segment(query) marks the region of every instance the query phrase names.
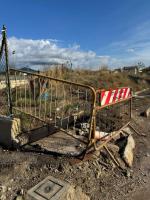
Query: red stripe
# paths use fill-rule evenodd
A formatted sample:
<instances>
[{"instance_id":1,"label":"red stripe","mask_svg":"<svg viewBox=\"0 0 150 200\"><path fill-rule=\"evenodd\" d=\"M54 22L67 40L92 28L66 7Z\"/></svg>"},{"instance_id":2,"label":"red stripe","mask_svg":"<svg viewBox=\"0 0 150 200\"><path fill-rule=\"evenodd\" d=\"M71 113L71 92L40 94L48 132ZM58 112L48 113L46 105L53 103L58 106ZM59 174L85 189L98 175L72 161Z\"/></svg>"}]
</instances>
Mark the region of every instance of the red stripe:
<instances>
[{"instance_id":1,"label":"red stripe","mask_svg":"<svg viewBox=\"0 0 150 200\"><path fill-rule=\"evenodd\" d=\"M105 91L102 91L101 94L101 102L105 94Z\"/></svg>"},{"instance_id":2,"label":"red stripe","mask_svg":"<svg viewBox=\"0 0 150 200\"><path fill-rule=\"evenodd\" d=\"M123 89L121 88L119 95L118 100L120 100L122 95Z\"/></svg>"},{"instance_id":3,"label":"red stripe","mask_svg":"<svg viewBox=\"0 0 150 200\"><path fill-rule=\"evenodd\" d=\"M113 92L109 91L106 101L105 100L105 105L109 104L110 99L111 95L111 93Z\"/></svg>"},{"instance_id":4,"label":"red stripe","mask_svg":"<svg viewBox=\"0 0 150 200\"><path fill-rule=\"evenodd\" d=\"M116 101L116 97L118 92L118 89L116 89L113 99L113 103L114 102Z\"/></svg>"},{"instance_id":5,"label":"red stripe","mask_svg":"<svg viewBox=\"0 0 150 200\"><path fill-rule=\"evenodd\" d=\"M126 88L120 88L122 89L117 88L114 93L114 90L103 91L99 92L101 93L101 104L103 99L104 100L106 92L108 92L106 99L103 105L109 105L110 103L109 104L112 95L113 95L113 99L111 103L114 103L120 100L125 99L125 96L127 99L131 94L131 92L130 88L124 87ZM128 90L129 88L129 92L127 97L126 96ZM119 96L118 97L118 98L115 97Z\"/></svg>"}]
</instances>

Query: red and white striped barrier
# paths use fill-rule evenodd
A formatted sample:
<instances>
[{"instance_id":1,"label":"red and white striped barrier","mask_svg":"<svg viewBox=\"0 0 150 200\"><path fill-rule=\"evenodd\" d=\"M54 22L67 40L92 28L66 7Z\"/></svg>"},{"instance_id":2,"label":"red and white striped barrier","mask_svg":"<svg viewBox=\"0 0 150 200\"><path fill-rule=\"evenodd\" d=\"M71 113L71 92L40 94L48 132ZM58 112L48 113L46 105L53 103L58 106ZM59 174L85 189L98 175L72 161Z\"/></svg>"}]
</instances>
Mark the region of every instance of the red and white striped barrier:
<instances>
[{"instance_id":1,"label":"red and white striped barrier","mask_svg":"<svg viewBox=\"0 0 150 200\"><path fill-rule=\"evenodd\" d=\"M129 99L127 98L131 97L131 88L129 88L125 87L127 88L120 88L112 90L104 91L100 91L100 102L99 102L101 106L105 106L111 104L119 102L119 101Z\"/></svg>"}]
</instances>

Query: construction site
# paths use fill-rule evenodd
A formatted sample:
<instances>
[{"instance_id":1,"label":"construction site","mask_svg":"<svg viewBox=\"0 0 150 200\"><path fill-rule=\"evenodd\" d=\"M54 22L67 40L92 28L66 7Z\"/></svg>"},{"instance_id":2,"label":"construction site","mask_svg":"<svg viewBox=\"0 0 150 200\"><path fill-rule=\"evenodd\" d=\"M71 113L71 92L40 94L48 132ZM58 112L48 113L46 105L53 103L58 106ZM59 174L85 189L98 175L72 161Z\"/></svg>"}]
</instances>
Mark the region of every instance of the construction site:
<instances>
[{"instance_id":1,"label":"construction site","mask_svg":"<svg viewBox=\"0 0 150 200\"><path fill-rule=\"evenodd\" d=\"M7 31L3 26L0 44L0 199L3 200L99 200L150 200L150 147L149 143L150 139L150 71L144 70L137 75L126 72L115 72L107 69L96 70L74 69L70 69L64 66L60 66L43 70L37 72L33 72L13 67L9 63L9 46L7 40Z\"/></svg>"}]
</instances>

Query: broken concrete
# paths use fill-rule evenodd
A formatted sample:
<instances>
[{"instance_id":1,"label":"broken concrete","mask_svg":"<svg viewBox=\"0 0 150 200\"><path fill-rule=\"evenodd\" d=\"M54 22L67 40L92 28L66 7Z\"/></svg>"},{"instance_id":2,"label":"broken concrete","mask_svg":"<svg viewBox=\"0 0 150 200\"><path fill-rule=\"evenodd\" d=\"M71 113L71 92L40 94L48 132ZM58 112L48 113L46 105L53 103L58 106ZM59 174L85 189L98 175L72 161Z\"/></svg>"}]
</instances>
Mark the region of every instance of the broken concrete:
<instances>
[{"instance_id":1,"label":"broken concrete","mask_svg":"<svg viewBox=\"0 0 150 200\"><path fill-rule=\"evenodd\" d=\"M4 146L4 147L11 148L13 144L13 143L17 143L18 142L16 138L17 138L17 137L21 132L20 119L16 118L7 117L3 116L0 116L0 144Z\"/></svg>"},{"instance_id":2,"label":"broken concrete","mask_svg":"<svg viewBox=\"0 0 150 200\"><path fill-rule=\"evenodd\" d=\"M132 167L133 161L133 151L135 147L135 142L132 136L130 134L127 139L127 141L126 145L124 149L123 156L123 158L126 164L130 167Z\"/></svg>"},{"instance_id":3,"label":"broken concrete","mask_svg":"<svg viewBox=\"0 0 150 200\"><path fill-rule=\"evenodd\" d=\"M81 188L80 187L76 187L76 188L68 183L68 182L57 179L51 176L49 176L28 191L26 196L26 200L80 200L90 200L88 196L83 193Z\"/></svg>"}]
</instances>

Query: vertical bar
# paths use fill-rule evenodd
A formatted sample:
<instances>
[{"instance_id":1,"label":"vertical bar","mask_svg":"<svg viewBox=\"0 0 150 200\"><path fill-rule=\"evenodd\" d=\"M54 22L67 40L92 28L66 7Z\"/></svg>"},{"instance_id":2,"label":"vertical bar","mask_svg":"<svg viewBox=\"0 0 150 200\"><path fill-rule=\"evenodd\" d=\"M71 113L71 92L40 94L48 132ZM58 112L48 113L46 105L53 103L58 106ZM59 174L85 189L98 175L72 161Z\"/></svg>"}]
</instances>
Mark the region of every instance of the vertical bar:
<instances>
[{"instance_id":1,"label":"vertical bar","mask_svg":"<svg viewBox=\"0 0 150 200\"><path fill-rule=\"evenodd\" d=\"M33 92L34 106L34 112L36 117L37 112L35 111L37 111L36 106L37 106L36 99L36 81L34 80L38 80L36 78L32 78L34 79L33 84Z\"/></svg>"},{"instance_id":2,"label":"vertical bar","mask_svg":"<svg viewBox=\"0 0 150 200\"><path fill-rule=\"evenodd\" d=\"M63 106L62 118L62 122L61 127L63 125L63 121L66 115L66 109L65 111L66 107L66 95L65 88L66 88L63 82L63 102L64 102L62 106Z\"/></svg>"},{"instance_id":3,"label":"vertical bar","mask_svg":"<svg viewBox=\"0 0 150 200\"><path fill-rule=\"evenodd\" d=\"M57 82L56 80L55 91L55 126L57 126L57 114L58 110L57 105L57 100L58 96L56 95L58 95L57 90Z\"/></svg>"},{"instance_id":4,"label":"vertical bar","mask_svg":"<svg viewBox=\"0 0 150 200\"><path fill-rule=\"evenodd\" d=\"M130 106L130 120L132 117L132 87L131 89L131 93Z\"/></svg>"},{"instance_id":5,"label":"vertical bar","mask_svg":"<svg viewBox=\"0 0 150 200\"><path fill-rule=\"evenodd\" d=\"M44 85L45 89L44 87L45 91L46 92L42 94L45 94L44 98L45 96L44 101L44 120L46 120L47 112L47 98L46 100L47 97L46 96L47 92L46 94L47 88L46 89L47 85L47 80Z\"/></svg>"},{"instance_id":6,"label":"vertical bar","mask_svg":"<svg viewBox=\"0 0 150 200\"><path fill-rule=\"evenodd\" d=\"M24 73L24 81L25 85L24 86L25 97L24 101L25 99L25 108L24 109L26 113L27 103L27 97L26 90L27 92L26 87L26 77L25 79L26 75Z\"/></svg>"},{"instance_id":7,"label":"vertical bar","mask_svg":"<svg viewBox=\"0 0 150 200\"><path fill-rule=\"evenodd\" d=\"M16 95L15 103L16 101L15 105L17 107L18 103L17 105L18 98L18 94L17 87L18 87L17 83L17 79L16 72L15 73L15 77L16 85L15 89Z\"/></svg>"},{"instance_id":8,"label":"vertical bar","mask_svg":"<svg viewBox=\"0 0 150 200\"><path fill-rule=\"evenodd\" d=\"M38 79L39 87L40 87L38 92L40 93L38 94L39 96L38 95L39 101L39 118L41 118L41 84L42 86L41 81L42 81L39 77Z\"/></svg>"},{"instance_id":9,"label":"vertical bar","mask_svg":"<svg viewBox=\"0 0 150 200\"><path fill-rule=\"evenodd\" d=\"M31 89L29 80L31 79L28 79L28 90L29 94L30 108L30 114L32 114L32 108L31 110L32 104L32 100Z\"/></svg>"},{"instance_id":10,"label":"vertical bar","mask_svg":"<svg viewBox=\"0 0 150 200\"><path fill-rule=\"evenodd\" d=\"M22 96L22 89L20 84L19 88L20 86L19 92L20 100L20 104L21 110L23 110L22 107L23 107ZM21 83L21 71L19 74L19 79Z\"/></svg>"},{"instance_id":11,"label":"vertical bar","mask_svg":"<svg viewBox=\"0 0 150 200\"><path fill-rule=\"evenodd\" d=\"M53 96L52 89L52 81L50 81L50 112L49 110L50 114L50 120L51 122L52 114L52 94Z\"/></svg>"}]
</instances>

